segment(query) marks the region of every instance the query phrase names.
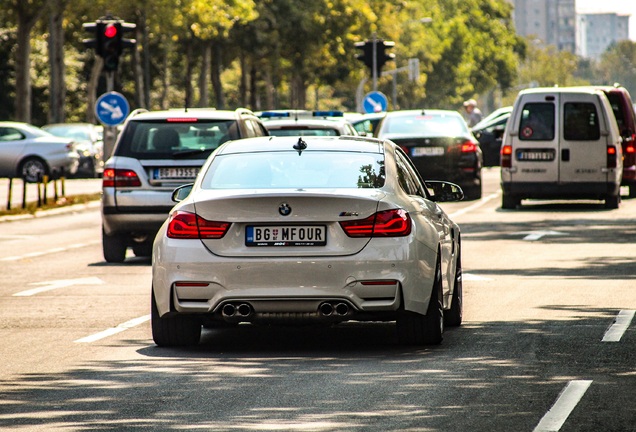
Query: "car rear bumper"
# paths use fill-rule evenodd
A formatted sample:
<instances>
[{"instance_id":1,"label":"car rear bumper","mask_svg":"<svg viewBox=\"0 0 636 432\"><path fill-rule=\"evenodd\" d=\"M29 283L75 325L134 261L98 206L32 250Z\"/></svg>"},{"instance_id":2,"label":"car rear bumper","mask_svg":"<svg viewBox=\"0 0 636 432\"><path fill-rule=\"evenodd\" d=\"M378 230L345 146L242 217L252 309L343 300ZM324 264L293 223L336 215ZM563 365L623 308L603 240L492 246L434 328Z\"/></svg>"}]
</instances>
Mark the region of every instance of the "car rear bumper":
<instances>
[{"instance_id":1,"label":"car rear bumper","mask_svg":"<svg viewBox=\"0 0 636 432\"><path fill-rule=\"evenodd\" d=\"M160 316L170 313L207 314L215 318L228 320L223 311L225 305L249 305L251 312L250 317L244 317L246 321L281 318L300 317L334 320L383 318L394 319L396 311L404 304L405 309L425 314L434 280L436 253L432 250L418 260L411 259L404 249L395 254L395 244L389 241L351 256L262 259L236 257L230 258L215 256L208 251L199 240L176 240L157 237L153 251L153 289ZM333 306L334 316L321 312L321 305L326 302ZM335 313L337 305L346 304L347 313L339 316Z\"/></svg>"},{"instance_id":2,"label":"car rear bumper","mask_svg":"<svg viewBox=\"0 0 636 432\"><path fill-rule=\"evenodd\" d=\"M616 183L557 183L535 182L502 182L501 185L504 194L516 196L520 198L539 199L595 199L602 200L610 196L616 196L620 190L620 185Z\"/></svg>"}]
</instances>

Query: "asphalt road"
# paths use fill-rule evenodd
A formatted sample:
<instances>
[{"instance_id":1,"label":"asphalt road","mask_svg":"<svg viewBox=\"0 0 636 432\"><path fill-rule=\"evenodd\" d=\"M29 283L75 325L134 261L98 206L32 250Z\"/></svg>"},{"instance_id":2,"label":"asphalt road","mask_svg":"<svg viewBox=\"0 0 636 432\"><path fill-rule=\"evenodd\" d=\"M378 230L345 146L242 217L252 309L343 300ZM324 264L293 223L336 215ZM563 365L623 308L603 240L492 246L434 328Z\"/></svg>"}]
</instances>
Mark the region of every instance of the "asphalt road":
<instances>
[{"instance_id":1,"label":"asphalt road","mask_svg":"<svg viewBox=\"0 0 636 432\"><path fill-rule=\"evenodd\" d=\"M448 204L444 208L462 227L465 304L465 325L447 331L442 346L409 348L397 345L393 324L350 324L329 328L240 327L232 329L205 329L200 346L186 349L163 349L153 345L149 329L150 262L130 255L124 264L106 264L101 254L99 209L0 223L0 409L0 429L38 431L127 430L310 431L628 431L636 430L636 333L631 318L636 307L635 277L636 200L624 201L618 210L607 210L598 202L528 202L519 210L501 210L496 169L485 171L486 185L483 200Z\"/></svg>"}]
</instances>

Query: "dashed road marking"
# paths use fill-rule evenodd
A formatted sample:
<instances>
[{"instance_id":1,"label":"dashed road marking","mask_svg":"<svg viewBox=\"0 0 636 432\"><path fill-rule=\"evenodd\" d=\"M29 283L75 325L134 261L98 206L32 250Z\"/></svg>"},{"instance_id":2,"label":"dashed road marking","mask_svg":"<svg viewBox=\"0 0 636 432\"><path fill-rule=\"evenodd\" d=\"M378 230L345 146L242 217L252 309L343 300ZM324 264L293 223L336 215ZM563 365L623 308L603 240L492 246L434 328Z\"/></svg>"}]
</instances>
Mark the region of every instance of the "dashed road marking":
<instances>
[{"instance_id":1,"label":"dashed road marking","mask_svg":"<svg viewBox=\"0 0 636 432\"><path fill-rule=\"evenodd\" d=\"M118 325L117 326L92 335L82 338L76 340L73 342L80 343L90 343L113 335L119 333L143 323L150 320L150 315L146 315L141 317L133 319Z\"/></svg>"},{"instance_id":2,"label":"dashed road marking","mask_svg":"<svg viewBox=\"0 0 636 432\"><path fill-rule=\"evenodd\" d=\"M601 342L619 342L623 335L630 325L636 313L636 310L621 310L617 316L613 324L609 327L604 336Z\"/></svg>"},{"instance_id":3,"label":"dashed road marking","mask_svg":"<svg viewBox=\"0 0 636 432\"><path fill-rule=\"evenodd\" d=\"M561 393L552 407L544 416L532 432L555 432L559 431L573 410L584 395L591 384L593 380L574 380L569 382Z\"/></svg>"},{"instance_id":4,"label":"dashed road marking","mask_svg":"<svg viewBox=\"0 0 636 432\"><path fill-rule=\"evenodd\" d=\"M94 245L97 244L101 244L101 241L96 241L92 242L73 244L62 248L58 248L50 249L45 251L35 252L21 255L5 257L0 259L0 261L18 261L23 259L32 258L43 256L55 253L59 253L74 249L76 249Z\"/></svg>"}]
</instances>

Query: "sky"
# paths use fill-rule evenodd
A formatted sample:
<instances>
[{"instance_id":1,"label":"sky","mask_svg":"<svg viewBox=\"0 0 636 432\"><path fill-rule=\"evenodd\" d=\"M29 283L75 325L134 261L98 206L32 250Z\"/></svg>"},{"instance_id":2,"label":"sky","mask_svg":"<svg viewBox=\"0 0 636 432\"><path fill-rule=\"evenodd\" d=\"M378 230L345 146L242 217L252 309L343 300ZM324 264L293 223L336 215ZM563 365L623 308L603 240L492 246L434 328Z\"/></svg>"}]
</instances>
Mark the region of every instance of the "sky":
<instances>
[{"instance_id":1,"label":"sky","mask_svg":"<svg viewBox=\"0 0 636 432\"><path fill-rule=\"evenodd\" d=\"M620 14L627 14L631 15L629 23L629 35L630 39L636 41L636 0L576 0L576 12L579 13L614 12Z\"/></svg>"}]
</instances>

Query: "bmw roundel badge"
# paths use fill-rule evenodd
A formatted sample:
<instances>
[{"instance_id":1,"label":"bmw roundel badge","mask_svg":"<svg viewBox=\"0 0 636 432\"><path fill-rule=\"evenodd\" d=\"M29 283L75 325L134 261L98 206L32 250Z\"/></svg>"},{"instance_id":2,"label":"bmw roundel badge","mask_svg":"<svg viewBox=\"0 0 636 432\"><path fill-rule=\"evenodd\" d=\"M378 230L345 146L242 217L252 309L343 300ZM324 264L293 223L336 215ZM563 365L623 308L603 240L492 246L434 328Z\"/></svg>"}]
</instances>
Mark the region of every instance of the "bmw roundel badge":
<instances>
[{"instance_id":1,"label":"bmw roundel badge","mask_svg":"<svg viewBox=\"0 0 636 432\"><path fill-rule=\"evenodd\" d=\"M282 203L279 207L279 213L283 216L288 216L291 212L292 209L291 208L287 203Z\"/></svg>"}]
</instances>

